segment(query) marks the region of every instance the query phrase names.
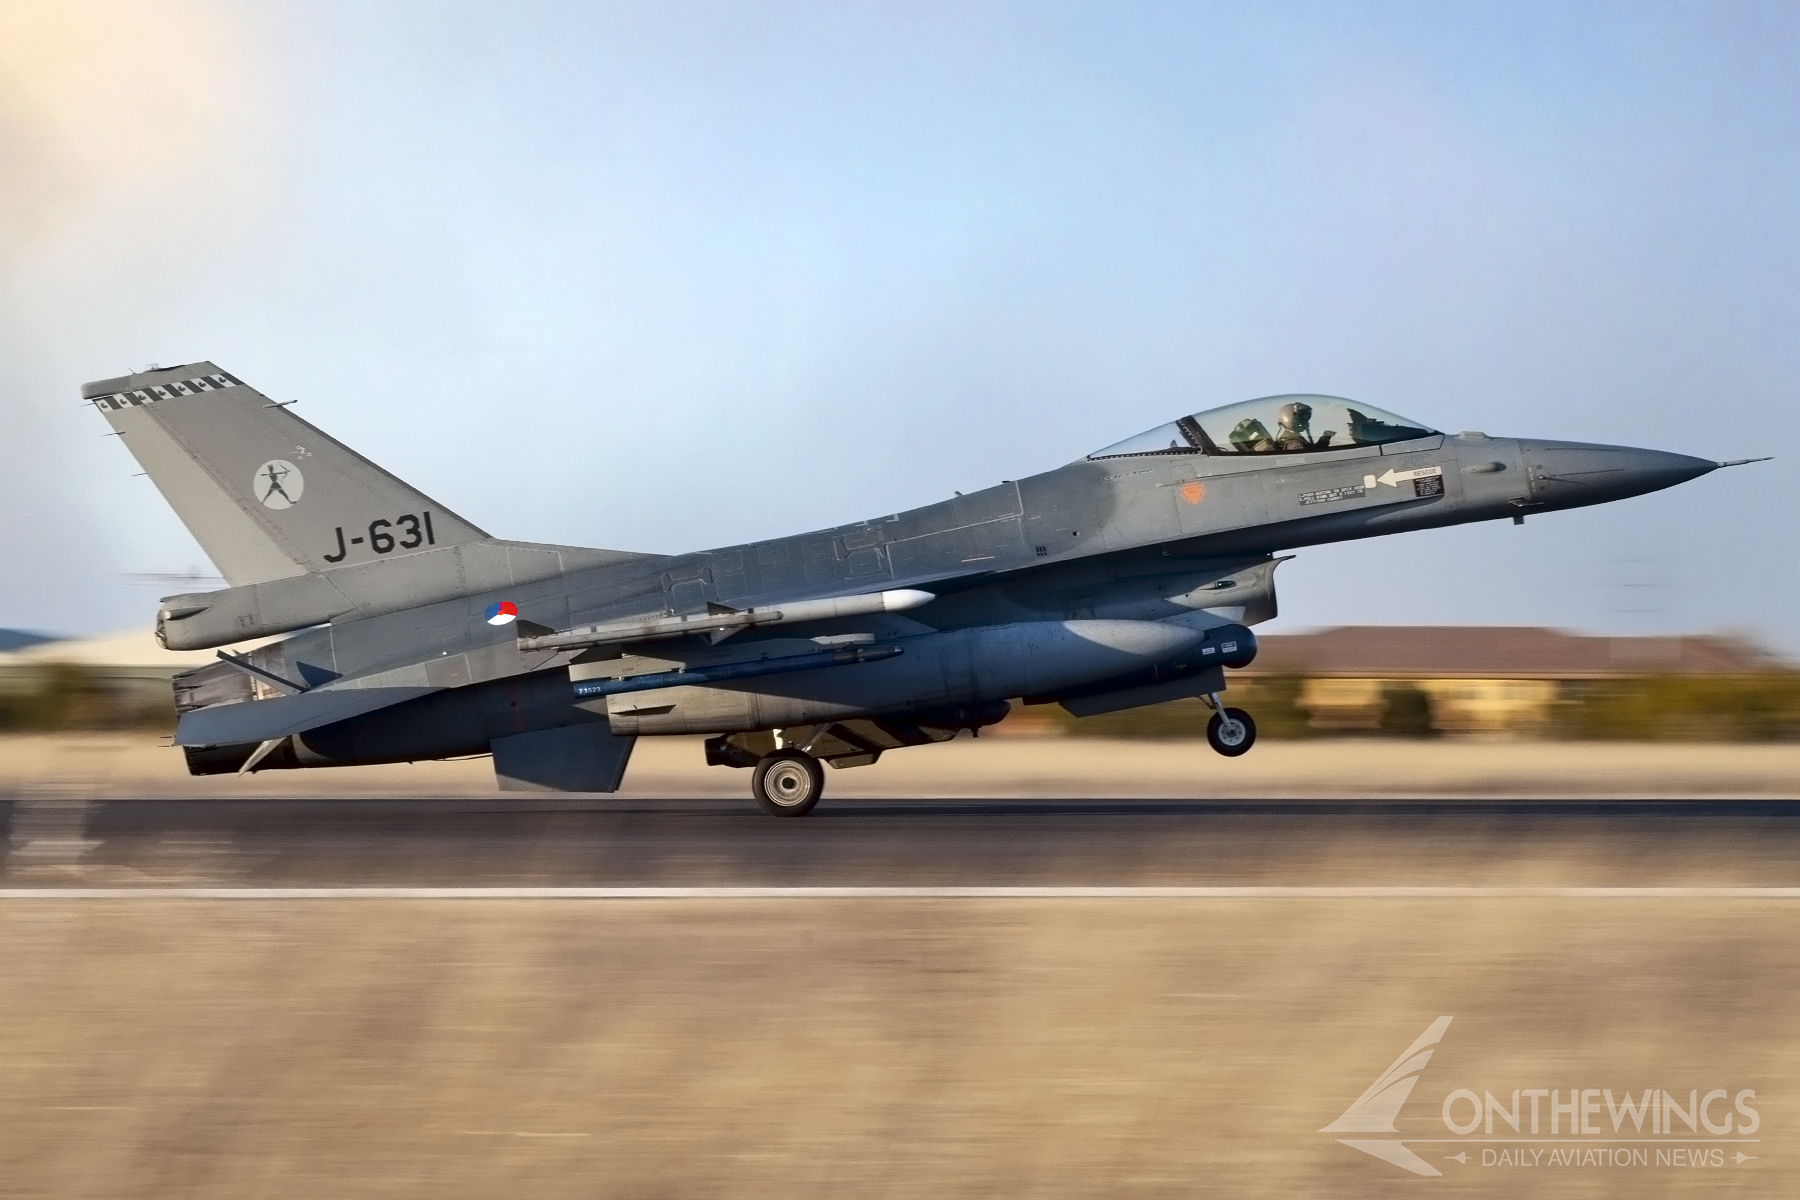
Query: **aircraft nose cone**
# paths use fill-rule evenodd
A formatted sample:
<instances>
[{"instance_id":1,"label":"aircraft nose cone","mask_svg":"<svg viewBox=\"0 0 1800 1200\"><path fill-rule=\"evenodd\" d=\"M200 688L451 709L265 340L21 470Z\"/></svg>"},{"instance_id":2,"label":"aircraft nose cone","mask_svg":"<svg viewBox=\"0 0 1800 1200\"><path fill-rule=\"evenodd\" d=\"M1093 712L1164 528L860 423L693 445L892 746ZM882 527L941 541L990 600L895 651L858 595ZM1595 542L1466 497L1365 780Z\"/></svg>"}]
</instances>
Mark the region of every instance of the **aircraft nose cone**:
<instances>
[{"instance_id":1,"label":"aircraft nose cone","mask_svg":"<svg viewBox=\"0 0 1800 1200\"><path fill-rule=\"evenodd\" d=\"M1520 444L1535 501L1552 506L1589 504L1643 494L1680 484L1718 468L1718 462L1680 454L1632 447L1529 440Z\"/></svg>"}]
</instances>

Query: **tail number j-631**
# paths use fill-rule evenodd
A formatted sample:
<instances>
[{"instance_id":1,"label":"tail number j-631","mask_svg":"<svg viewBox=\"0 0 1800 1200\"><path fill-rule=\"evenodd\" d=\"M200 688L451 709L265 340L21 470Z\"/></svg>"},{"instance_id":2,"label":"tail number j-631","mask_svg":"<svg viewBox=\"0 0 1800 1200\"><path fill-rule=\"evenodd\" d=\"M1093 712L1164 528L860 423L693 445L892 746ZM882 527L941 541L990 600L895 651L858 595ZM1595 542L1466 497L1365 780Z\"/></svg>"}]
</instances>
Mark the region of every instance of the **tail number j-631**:
<instances>
[{"instance_id":1,"label":"tail number j-631","mask_svg":"<svg viewBox=\"0 0 1800 1200\"><path fill-rule=\"evenodd\" d=\"M431 512L426 511L418 515L406 514L392 520L378 518L369 524L365 534L346 539L343 527L335 527L336 553L322 555L325 562L335 563L343 561L348 551L348 547L367 544L377 555L384 555L397 550L409 550L436 544Z\"/></svg>"}]
</instances>

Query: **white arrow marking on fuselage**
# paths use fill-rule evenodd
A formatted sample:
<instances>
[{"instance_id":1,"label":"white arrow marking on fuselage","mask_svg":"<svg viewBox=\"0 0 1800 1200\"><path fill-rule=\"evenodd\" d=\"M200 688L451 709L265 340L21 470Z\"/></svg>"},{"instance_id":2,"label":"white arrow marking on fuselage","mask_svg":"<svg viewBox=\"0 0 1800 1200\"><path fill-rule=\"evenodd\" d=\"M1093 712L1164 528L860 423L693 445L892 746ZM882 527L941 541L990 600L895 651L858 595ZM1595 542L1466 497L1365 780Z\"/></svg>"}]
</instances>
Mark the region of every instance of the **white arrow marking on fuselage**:
<instances>
[{"instance_id":1,"label":"white arrow marking on fuselage","mask_svg":"<svg viewBox=\"0 0 1800 1200\"><path fill-rule=\"evenodd\" d=\"M1398 482L1428 477L1440 476L1444 473L1440 466L1432 466L1405 471L1390 469L1380 476L1366 475L1364 479L1364 488L1373 488L1378 483L1397 488Z\"/></svg>"}]
</instances>

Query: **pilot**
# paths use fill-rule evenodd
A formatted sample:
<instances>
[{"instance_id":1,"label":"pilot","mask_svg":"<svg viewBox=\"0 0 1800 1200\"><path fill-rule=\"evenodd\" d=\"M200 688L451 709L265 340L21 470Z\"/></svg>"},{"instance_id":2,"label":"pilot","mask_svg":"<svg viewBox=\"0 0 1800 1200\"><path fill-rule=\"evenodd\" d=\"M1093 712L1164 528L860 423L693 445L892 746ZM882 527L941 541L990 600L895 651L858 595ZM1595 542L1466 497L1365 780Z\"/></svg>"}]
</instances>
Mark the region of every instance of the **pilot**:
<instances>
[{"instance_id":1,"label":"pilot","mask_svg":"<svg viewBox=\"0 0 1800 1200\"><path fill-rule=\"evenodd\" d=\"M1310 422L1313 412L1312 407L1302 402L1291 402L1282 406L1277 413L1278 427L1274 446L1283 451L1299 451L1328 448L1335 431L1327 431L1314 439L1310 432Z\"/></svg>"}]
</instances>

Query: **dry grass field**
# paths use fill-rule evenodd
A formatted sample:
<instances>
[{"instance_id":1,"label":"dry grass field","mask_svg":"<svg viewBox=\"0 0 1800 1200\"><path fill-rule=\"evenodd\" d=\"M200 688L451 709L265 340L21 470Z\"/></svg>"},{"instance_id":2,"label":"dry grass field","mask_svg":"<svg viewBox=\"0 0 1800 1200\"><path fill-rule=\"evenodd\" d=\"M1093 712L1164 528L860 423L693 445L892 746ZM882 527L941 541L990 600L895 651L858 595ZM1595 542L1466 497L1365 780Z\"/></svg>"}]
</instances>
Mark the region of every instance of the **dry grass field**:
<instances>
[{"instance_id":1,"label":"dry grass field","mask_svg":"<svg viewBox=\"0 0 1800 1200\"><path fill-rule=\"evenodd\" d=\"M1790 903L1695 900L1304 901L1278 900L183 902L10 902L0 907L0 1193L10 1198L727 1197L1257 1196L1793 1196L1800 1035L1790 999L1800 982L1800 931ZM1414 1144L1446 1174L1423 1180L1318 1134L1440 1014L1455 1018L1398 1124L1412 1138L1448 1138L1439 1109L1450 1090L1575 1089L1754 1089L1761 1123L1749 1161L1714 1167L1490 1167L1447 1159L1460 1147Z\"/></svg>"}]
</instances>

